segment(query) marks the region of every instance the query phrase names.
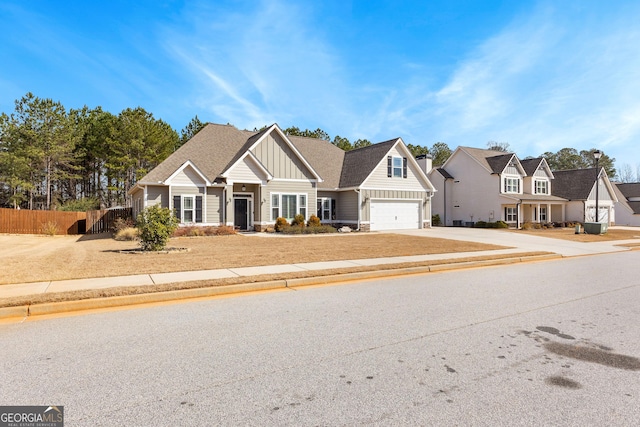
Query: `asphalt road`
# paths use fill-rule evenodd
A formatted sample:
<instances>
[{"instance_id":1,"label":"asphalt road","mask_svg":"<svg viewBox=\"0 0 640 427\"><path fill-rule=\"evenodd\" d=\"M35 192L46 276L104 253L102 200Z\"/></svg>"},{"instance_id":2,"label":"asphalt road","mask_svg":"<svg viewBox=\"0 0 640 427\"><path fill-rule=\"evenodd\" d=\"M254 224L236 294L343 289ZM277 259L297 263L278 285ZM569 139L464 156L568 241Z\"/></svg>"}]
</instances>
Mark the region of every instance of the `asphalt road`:
<instances>
[{"instance_id":1,"label":"asphalt road","mask_svg":"<svg viewBox=\"0 0 640 427\"><path fill-rule=\"evenodd\" d=\"M425 275L336 286L305 288L184 303L0 325L0 405L64 405L67 426L254 425L608 425L633 426L640 421L640 251Z\"/></svg>"}]
</instances>

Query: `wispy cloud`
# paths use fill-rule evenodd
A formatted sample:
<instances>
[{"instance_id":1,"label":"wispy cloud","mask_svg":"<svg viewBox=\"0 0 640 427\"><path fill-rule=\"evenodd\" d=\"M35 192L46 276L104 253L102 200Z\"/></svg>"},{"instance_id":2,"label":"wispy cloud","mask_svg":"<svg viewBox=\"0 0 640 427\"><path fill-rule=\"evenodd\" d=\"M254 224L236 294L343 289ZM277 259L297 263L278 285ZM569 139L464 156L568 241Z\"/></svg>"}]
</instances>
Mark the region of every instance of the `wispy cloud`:
<instances>
[{"instance_id":1,"label":"wispy cloud","mask_svg":"<svg viewBox=\"0 0 640 427\"><path fill-rule=\"evenodd\" d=\"M265 1L242 13L227 11L221 9L200 7L187 11L187 19L193 24L194 32L186 36L178 34L177 30L168 29L166 47L175 58L185 64L188 71L194 75L196 85L203 83L198 102L214 117L244 127L258 126L276 121L285 126L289 124L304 126L300 121L312 124L334 119L337 111L345 111L341 94L347 90L340 76L341 68L339 61L331 52L331 47L323 40L321 32L312 30L312 14L309 10L276 1Z\"/></svg>"},{"instance_id":2,"label":"wispy cloud","mask_svg":"<svg viewBox=\"0 0 640 427\"><path fill-rule=\"evenodd\" d=\"M619 14L614 22L610 17L567 16L577 11L543 6L526 16L516 18L513 23L479 46L462 62L447 84L432 95L416 113L424 115L424 120L438 122L424 127L427 132L433 132L449 143L482 146L489 140L505 141L523 155L535 155L565 147L610 149L615 155L617 148L640 136L640 80L637 73L640 68L640 34L630 18Z\"/></svg>"}]
</instances>

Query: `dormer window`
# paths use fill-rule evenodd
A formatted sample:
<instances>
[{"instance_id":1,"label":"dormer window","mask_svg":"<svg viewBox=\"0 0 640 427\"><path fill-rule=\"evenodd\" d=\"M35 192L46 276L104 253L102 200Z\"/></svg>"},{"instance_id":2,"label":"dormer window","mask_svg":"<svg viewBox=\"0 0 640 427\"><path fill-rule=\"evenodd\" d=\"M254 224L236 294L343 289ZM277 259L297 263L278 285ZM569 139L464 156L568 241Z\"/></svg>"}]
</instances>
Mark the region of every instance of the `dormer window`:
<instances>
[{"instance_id":1,"label":"dormer window","mask_svg":"<svg viewBox=\"0 0 640 427\"><path fill-rule=\"evenodd\" d=\"M549 194L549 182L545 180L536 180L535 183L535 194Z\"/></svg>"},{"instance_id":2,"label":"dormer window","mask_svg":"<svg viewBox=\"0 0 640 427\"><path fill-rule=\"evenodd\" d=\"M507 193L516 193L516 194L520 193L520 178L514 177L505 177L504 180L504 192Z\"/></svg>"},{"instance_id":3,"label":"dormer window","mask_svg":"<svg viewBox=\"0 0 640 427\"><path fill-rule=\"evenodd\" d=\"M407 178L407 158L405 157L387 156L387 173L388 177L399 178Z\"/></svg>"}]
</instances>

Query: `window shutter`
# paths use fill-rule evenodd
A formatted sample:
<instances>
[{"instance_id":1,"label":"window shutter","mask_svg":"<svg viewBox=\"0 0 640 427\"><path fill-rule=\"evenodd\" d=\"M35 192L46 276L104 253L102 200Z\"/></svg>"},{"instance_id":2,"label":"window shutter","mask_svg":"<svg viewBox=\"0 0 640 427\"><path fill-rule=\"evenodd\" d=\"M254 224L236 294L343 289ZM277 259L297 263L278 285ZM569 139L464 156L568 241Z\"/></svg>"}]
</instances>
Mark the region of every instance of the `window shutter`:
<instances>
[{"instance_id":1,"label":"window shutter","mask_svg":"<svg viewBox=\"0 0 640 427\"><path fill-rule=\"evenodd\" d=\"M177 219L181 221L181 196L178 195L173 197L173 202L174 214Z\"/></svg>"},{"instance_id":2,"label":"window shutter","mask_svg":"<svg viewBox=\"0 0 640 427\"><path fill-rule=\"evenodd\" d=\"M407 158L405 157L403 157L403 178L407 179Z\"/></svg>"},{"instance_id":3,"label":"window shutter","mask_svg":"<svg viewBox=\"0 0 640 427\"><path fill-rule=\"evenodd\" d=\"M196 203L195 222L198 223L202 223L202 196L196 196Z\"/></svg>"},{"instance_id":4,"label":"window shutter","mask_svg":"<svg viewBox=\"0 0 640 427\"><path fill-rule=\"evenodd\" d=\"M392 177L392 158L393 157L389 156L387 158L387 169L388 169L387 173L388 177Z\"/></svg>"}]
</instances>

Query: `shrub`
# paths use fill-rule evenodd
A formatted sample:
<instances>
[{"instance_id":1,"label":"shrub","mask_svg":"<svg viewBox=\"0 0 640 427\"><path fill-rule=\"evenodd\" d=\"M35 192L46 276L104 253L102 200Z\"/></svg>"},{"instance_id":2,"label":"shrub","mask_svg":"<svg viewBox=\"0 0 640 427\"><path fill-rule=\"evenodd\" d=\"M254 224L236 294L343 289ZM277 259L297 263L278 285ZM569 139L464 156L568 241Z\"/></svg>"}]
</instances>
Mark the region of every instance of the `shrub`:
<instances>
[{"instance_id":1,"label":"shrub","mask_svg":"<svg viewBox=\"0 0 640 427\"><path fill-rule=\"evenodd\" d=\"M137 227L139 231L140 242L141 248L145 251L158 251L164 249L171 235L176 229L178 225L178 221L171 210L167 208L162 208L157 205L153 205L144 209L137 217Z\"/></svg>"},{"instance_id":2,"label":"shrub","mask_svg":"<svg viewBox=\"0 0 640 427\"><path fill-rule=\"evenodd\" d=\"M434 214L436 215L432 215L432 225L435 226L440 226L441 224L441 219L439 215L440 214Z\"/></svg>"},{"instance_id":3,"label":"shrub","mask_svg":"<svg viewBox=\"0 0 640 427\"><path fill-rule=\"evenodd\" d=\"M276 218L275 228L276 232L278 232L282 231L282 228L289 225L286 219L282 217L277 217L279 218Z\"/></svg>"},{"instance_id":4,"label":"shrub","mask_svg":"<svg viewBox=\"0 0 640 427\"><path fill-rule=\"evenodd\" d=\"M305 227L305 220L303 215L299 214L297 216L296 214L291 224L293 226Z\"/></svg>"},{"instance_id":5,"label":"shrub","mask_svg":"<svg viewBox=\"0 0 640 427\"><path fill-rule=\"evenodd\" d=\"M236 231L234 227L230 226L220 226L215 228L214 229L214 235L219 236L231 235L235 235Z\"/></svg>"},{"instance_id":6,"label":"shrub","mask_svg":"<svg viewBox=\"0 0 640 427\"><path fill-rule=\"evenodd\" d=\"M129 227L127 228L123 228L115 232L114 239L118 241L130 241L137 240L138 238L138 229L133 227Z\"/></svg>"},{"instance_id":7,"label":"shrub","mask_svg":"<svg viewBox=\"0 0 640 427\"><path fill-rule=\"evenodd\" d=\"M130 228L134 228L135 226L133 219L129 218L125 219L121 218L116 218L113 224L113 229L116 234L121 231Z\"/></svg>"},{"instance_id":8,"label":"shrub","mask_svg":"<svg viewBox=\"0 0 640 427\"><path fill-rule=\"evenodd\" d=\"M193 237L207 236L206 230L202 227L199 227L195 226L194 227L190 227L190 229L188 233L188 236Z\"/></svg>"},{"instance_id":9,"label":"shrub","mask_svg":"<svg viewBox=\"0 0 640 427\"><path fill-rule=\"evenodd\" d=\"M508 228L508 224L506 222L502 221L493 222L477 221L474 225L475 228Z\"/></svg>"},{"instance_id":10,"label":"shrub","mask_svg":"<svg viewBox=\"0 0 640 427\"><path fill-rule=\"evenodd\" d=\"M324 225L309 227L304 227L287 225L281 228L281 233L290 235L297 234L311 234L332 233L336 233L337 229L329 225Z\"/></svg>"},{"instance_id":11,"label":"shrub","mask_svg":"<svg viewBox=\"0 0 640 427\"><path fill-rule=\"evenodd\" d=\"M59 228L56 222L54 221L49 221L41 225L41 227L42 233L51 236L58 234Z\"/></svg>"},{"instance_id":12,"label":"shrub","mask_svg":"<svg viewBox=\"0 0 640 427\"><path fill-rule=\"evenodd\" d=\"M319 218L315 215L311 215L308 221L307 225L310 227L317 227L321 225L321 222Z\"/></svg>"}]
</instances>

